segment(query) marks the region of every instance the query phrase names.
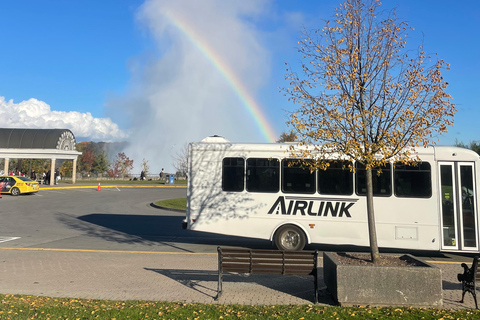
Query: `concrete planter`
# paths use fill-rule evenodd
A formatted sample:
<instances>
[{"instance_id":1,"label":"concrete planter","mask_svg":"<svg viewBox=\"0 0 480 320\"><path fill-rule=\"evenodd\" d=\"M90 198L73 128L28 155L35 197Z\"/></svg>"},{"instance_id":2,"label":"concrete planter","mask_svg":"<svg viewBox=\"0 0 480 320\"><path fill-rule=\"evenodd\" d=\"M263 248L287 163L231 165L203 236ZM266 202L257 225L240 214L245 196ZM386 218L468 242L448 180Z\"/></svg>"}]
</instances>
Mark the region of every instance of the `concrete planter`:
<instances>
[{"instance_id":1,"label":"concrete planter","mask_svg":"<svg viewBox=\"0 0 480 320\"><path fill-rule=\"evenodd\" d=\"M366 266L342 264L336 259L334 254L324 252L323 257L324 280L328 290L341 306L363 305L380 306L410 306L421 307L428 306L441 307L443 303L441 270L436 266L429 264L410 255L403 255L417 261L418 266L397 267L379 266Z\"/></svg>"}]
</instances>

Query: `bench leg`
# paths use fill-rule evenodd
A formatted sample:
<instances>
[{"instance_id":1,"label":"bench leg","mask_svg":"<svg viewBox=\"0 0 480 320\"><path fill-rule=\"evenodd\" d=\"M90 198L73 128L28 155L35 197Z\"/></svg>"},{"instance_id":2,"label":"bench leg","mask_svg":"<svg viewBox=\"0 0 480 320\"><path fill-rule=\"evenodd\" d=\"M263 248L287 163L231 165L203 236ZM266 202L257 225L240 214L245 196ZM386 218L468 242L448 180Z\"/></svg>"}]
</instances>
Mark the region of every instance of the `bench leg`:
<instances>
[{"instance_id":1,"label":"bench leg","mask_svg":"<svg viewBox=\"0 0 480 320\"><path fill-rule=\"evenodd\" d=\"M213 299L217 300L219 299L222 293L223 271L222 259L220 258L222 257L221 248L219 247L217 247L218 257L218 277L217 296Z\"/></svg>"},{"instance_id":2,"label":"bench leg","mask_svg":"<svg viewBox=\"0 0 480 320\"><path fill-rule=\"evenodd\" d=\"M474 299L476 309L478 309L478 306L476 294L475 287L474 287L472 291L470 288L462 288L462 299L458 302L463 303L464 303L464 297L467 292L470 292L472 295Z\"/></svg>"},{"instance_id":3,"label":"bench leg","mask_svg":"<svg viewBox=\"0 0 480 320\"><path fill-rule=\"evenodd\" d=\"M217 300L219 299L222 293L223 275L221 271L219 269L218 281L217 292L217 296L213 299Z\"/></svg>"},{"instance_id":4,"label":"bench leg","mask_svg":"<svg viewBox=\"0 0 480 320\"><path fill-rule=\"evenodd\" d=\"M462 297L460 301L460 303L464 303L464 297L466 292L462 287Z\"/></svg>"}]
</instances>

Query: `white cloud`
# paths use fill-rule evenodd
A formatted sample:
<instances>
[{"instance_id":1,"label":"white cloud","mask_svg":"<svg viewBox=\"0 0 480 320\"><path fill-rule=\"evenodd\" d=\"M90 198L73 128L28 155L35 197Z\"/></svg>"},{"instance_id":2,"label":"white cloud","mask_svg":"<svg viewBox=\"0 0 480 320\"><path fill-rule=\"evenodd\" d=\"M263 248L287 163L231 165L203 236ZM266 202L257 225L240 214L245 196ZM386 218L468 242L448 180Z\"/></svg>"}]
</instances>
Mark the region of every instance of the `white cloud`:
<instances>
[{"instance_id":1,"label":"white cloud","mask_svg":"<svg viewBox=\"0 0 480 320\"><path fill-rule=\"evenodd\" d=\"M89 113L82 113L73 111L69 112L59 111L52 111L48 104L33 98L19 103L14 103L13 100L6 101L4 97L0 96L0 127L5 128L41 128L45 129L52 128L70 129L77 138L85 138L88 140L113 141L127 138L126 133L119 129L117 124L113 123L111 119L107 118L95 118Z\"/></svg>"},{"instance_id":2,"label":"white cloud","mask_svg":"<svg viewBox=\"0 0 480 320\"><path fill-rule=\"evenodd\" d=\"M270 73L270 53L262 44L262 33L251 23L266 13L268 1L250 0L235 1L213 0L192 1L184 0L147 0L139 11L138 19L151 33L158 48L157 56L143 60L143 56L132 60L132 86L130 92L109 102L111 116L117 123L124 123L127 118L131 128L130 147L125 151L128 157L135 159L136 172L143 157L147 159L153 172L158 172L163 166L168 171L173 170L172 158L187 142L198 141L209 135L219 134L231 141L257 142L266 141L234 87L222 72L220 64L228 67L230 75L236 77L253 97L261 94L261 88L268 80Z\"/></svg>"}]
</instances>

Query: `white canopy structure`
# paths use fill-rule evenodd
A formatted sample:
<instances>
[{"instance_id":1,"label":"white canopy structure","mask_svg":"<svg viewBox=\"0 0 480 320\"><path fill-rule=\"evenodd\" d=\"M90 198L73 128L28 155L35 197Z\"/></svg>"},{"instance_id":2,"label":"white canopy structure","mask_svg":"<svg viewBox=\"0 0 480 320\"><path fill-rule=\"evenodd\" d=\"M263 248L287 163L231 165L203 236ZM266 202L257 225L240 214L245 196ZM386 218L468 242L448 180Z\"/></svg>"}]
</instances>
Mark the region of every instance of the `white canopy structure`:
<instances>
[{"instance_id":1,"label":"white canopy structure","mask_svg":"<svg viewBox=\"0 0 480 320\"><path fill-rule=\"evenodd\" d=\"M78 156L82 154L76 150L76 142L73 133L67 129L29 129L7 128L0 128L0 159L4 158L4 172L7 173L10 159L51 159L51 172L55 172L55 164L56 160L72 160L74 171L72 175L72 183L75 183L75 170ZM55 179L50 179L50 185L53 185Z\"/></svg>"}]
</instances>

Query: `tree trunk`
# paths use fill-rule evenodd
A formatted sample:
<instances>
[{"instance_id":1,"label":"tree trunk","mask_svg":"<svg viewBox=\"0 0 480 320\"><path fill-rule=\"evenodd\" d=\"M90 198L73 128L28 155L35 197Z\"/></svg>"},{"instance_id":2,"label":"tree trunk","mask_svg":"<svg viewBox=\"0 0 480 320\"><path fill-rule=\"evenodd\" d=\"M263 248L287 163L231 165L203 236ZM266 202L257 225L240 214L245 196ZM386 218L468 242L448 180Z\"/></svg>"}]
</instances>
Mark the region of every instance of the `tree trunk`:
<instances>
[{"instance_id":1,"label":"tree trunk","mask_svg":"<svg viewBox=\"0 0 480 320\"><path fill-rule=\"evenodd\" d=\"M374 214L373 195L372 169L368 168L366 171L366 176L367 198L367 217L369 233L370 248L371 252L371 257L374 264L378 262L379 256L379 252L376 233L375 218Z\"/></svg>"}]
</instances>

